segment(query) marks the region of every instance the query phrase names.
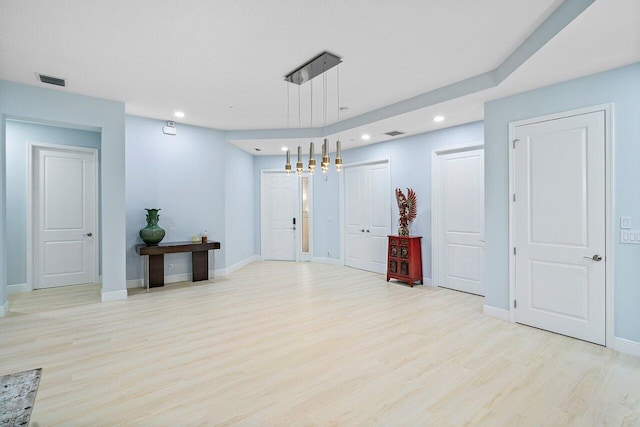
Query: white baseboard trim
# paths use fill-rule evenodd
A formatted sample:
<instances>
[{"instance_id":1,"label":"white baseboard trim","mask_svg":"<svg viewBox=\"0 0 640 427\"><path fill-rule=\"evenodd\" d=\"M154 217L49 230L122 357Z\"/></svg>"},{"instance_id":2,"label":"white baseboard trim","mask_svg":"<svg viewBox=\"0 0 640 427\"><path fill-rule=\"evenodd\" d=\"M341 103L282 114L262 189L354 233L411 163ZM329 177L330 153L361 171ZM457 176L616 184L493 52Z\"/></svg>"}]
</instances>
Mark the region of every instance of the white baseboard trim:
<instances>
[{"instance_id":1,"label":"white baseboard trim","mask_svg":"<svg viewBox=\"0 0 640 427\"><path fill-rule=\"evenodd\" d=\"M225 276L261 258L260 256L255 255L236 263L228 267L214 270L209 270L209 279L212 280L216 277ZM165 284L190 281L192 280L192 274L190 273L185 273L170 275L165 275L164 280ZM136 288L144 288L145 286L144 279L133 279L131 280L127 280L127 289Z\"/></svg>"},{"instance_id":2,"label":"white baseboard trim","mask_svg":"<svg viewBox=\"0 0 640 427\"><path fill-rule=\"evenodd\" d=\"M8 294L15 294L31 292L32 290L30 286L26 283L22 283L24 284L15 284L9 285L7 286L7 290Z\"/></svg>"},{"instance_id":3,"label":"white baseboard trim","mask_svg":"<svg viewBox=\"0 0 640 427\"><path fill-rule=\"evenodd\" d=\"M127 289L137 288L141 288L145 287L143 279L135 279L131 280L127 280L126 285Z\"/></svg>"},{"instance_id":4,"label":"white baseboard trim","mask_svg":"<svg viewBox=\"0 0 640 427\"><path fill-rule=\"evenodd\" d=\"M343 265L340 259L337 259L325 257L313 257L310 262L318 263L334 265L339 266Z\"/></svg>"},{"instance_id":5,"label":"white baseboard trim","mask_svg":"<svg viewBox=\"0 0 640 427\"><path fill-rule=\"evenodd\" d=\"M510 314L509 310L499 308L491 306L485 305L483 307L483 313L486 315L502 320L510 322Z\"/></svg>"},{"instance_id":6,"label":"white baseboard trim","mask_svg":"<svg viewBox=\"0 0 640 427\"><path fill-rule=\"evenodd\" d=\"M253 262L261 260L261 256L257 255L253 255L230 266L223 268L209 271L209 277L225 276L232 273Z\"/></svg>"},{"instance_id":7,"label":"white baseboard trim","mask_svg":"<svg viewBox=\"0 0 640 427\"><path fill-rule=\"evenodd\" d=\"M434 285L433 282L431 278L423 277L423 282L424 286L435 287L437 287L437 285Z\"/></svg>"},{"instance_id":8,"label":"white baseboard trim","mask_svg":"<svg viewBox=\"0 0 640 427\"><path fill-rule=\"evenodd\" d=\"M102 302L105 302L121 300L126 300L128 295L126 289L122 290L106 292L102 292L101 297Z\"/></svg>"},{"instance_id":9,"label":"white baseboard trim","mask_svg":"<svg viewBox=\"0 0 640 427\"><path fill-rule=\"evenodd\" d=\"M619 352L627 354L636 356L640 356L640 342L638 342L618 337L614 337L614 345L615 350L619 351Z\"/></svg>"},{"instance_id":10,"label":"white baseboard trim","mask_svg":"<svg viewBox=\"0 0 640 427\"><path fill-rule=\"evenodd\" d=\"M4 305L0 306L0 317L4 317L9 314L9 301L6 301Z\"/></svg>"}]
</instances>

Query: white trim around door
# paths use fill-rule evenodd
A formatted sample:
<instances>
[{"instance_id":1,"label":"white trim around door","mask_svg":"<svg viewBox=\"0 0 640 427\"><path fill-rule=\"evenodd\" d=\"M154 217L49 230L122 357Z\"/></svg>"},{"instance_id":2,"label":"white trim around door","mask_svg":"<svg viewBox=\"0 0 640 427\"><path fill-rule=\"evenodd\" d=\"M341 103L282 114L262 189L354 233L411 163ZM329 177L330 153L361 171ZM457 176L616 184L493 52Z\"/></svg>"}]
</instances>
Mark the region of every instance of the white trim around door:
<instances>
[{"instance_id":1,"label":"white trim around door","mask_svg":"<svg viewBox=\"0 0 640 427\"><path fill-rule=\"evenodd\" d=\"M439 156L481 149L484 149L484 141L475 141L470 143L441 148L433 150L431 154L431 208L432 213L431 217L432 249L431 254L432 276L432 286L439 286L441 272L440 265L441 258L440 249L442 246L444 236L441 236L441 227L440 208L441 189L439 163Z\"/></svg>"},{"instance_id":2,"label":"white trim around door","mask_svg":"<svg viewBox=\"0 0 640 427\"><path fill-rule=\"evenodd\" d=\"M30 291L34 289L34 271L35 266L34 251L35 248L34 239L35 234L33 225L34 217L34 210L33 206L34 200L34 156L38 150L43 149L53 150L63 152L79 153L88 154L92 156L95 165L94 172L94 205L95 219L94 217L95 230L92 237L93 250L95 255L94 283L98 283L99 273L99 266L101 254L99 250L100 246L99 207L99 171L100 167L99 162L98 150L94 148L72 146L39 142L35 141L28 141L26 146L27 170L27 208L27 258L26 262L27 268L27 279L26 288Z\"/></svg>"},{"instance_id":3,"label":"white trim around door","mask_svg":"<svg viewBox=\"0 0 640 427\"><path fill-rule=\"evenodd\" d=\"M391 162L390 158L381 158L355 162L344 164L342 170L339 174L338 192L339 202L339 244L340 252L339 265L346 265L346 258L345 251L346 247L345 222L346 221L345 214L345 169L360 166L381 164L386 163L387 167L387 177L390 190L391 188ZM393 218L392 210L395 205L395 194L393 191L389 191L389 216L390 220L389 227L389 234L392 234L392 229L391 218Z\"/></svg>"},{"instance_id":4,"label":"white trim around door","mask_svg":"<svg viewBox=\"0 0 640 427\"><path fill-rule=\"evenodd\" d=\"M613 238L615 234L613 217L614 195L613 190L614 186L613 177L614 153L612 135L612 120L613 104L605 104L539 117L509 123L509 245L509 321L516 322L514 303L516 292L516 255L512 252L515 245L515 206L512 195L515 191L515 151L512 147L517 127L527 125L597 112L604 112L605 166L605 252L606 260L605 283L605 343L607 347L615 347L614 327L613 280L614 250Z\"/></svg>"}]
</instances>

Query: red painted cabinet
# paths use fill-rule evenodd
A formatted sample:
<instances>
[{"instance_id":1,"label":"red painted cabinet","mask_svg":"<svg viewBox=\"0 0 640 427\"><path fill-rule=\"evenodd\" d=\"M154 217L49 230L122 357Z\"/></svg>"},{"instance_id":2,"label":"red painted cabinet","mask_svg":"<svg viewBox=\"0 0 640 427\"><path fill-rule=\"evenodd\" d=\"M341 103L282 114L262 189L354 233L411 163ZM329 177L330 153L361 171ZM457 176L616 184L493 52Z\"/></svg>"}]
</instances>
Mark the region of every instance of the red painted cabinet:
<instances>
[{"instance_id":1,"label":"red painted cabinet","mask_svg":"<svg viewBox=\"0 0 640 427\"><path fill-rule=\"evenodd\" d=\"M414 283L418 281L423 284L421 250L421 236L406 236L388 235L388 252L387 275L388 282L391 278L408 283L413 287Z\"/></svg>"}]
</instances>

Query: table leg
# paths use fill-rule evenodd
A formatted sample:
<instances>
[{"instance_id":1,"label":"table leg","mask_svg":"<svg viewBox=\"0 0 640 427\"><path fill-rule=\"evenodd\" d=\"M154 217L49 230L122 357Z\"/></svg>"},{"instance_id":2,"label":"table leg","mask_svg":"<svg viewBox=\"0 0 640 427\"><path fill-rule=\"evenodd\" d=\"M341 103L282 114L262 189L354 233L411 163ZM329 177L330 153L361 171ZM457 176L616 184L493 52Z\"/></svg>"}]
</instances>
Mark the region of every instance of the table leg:
<instances>
[{"instance_id":1,"label":"table leg","mask_svg":"<svg viewBox=\"0 0 640 427\"><path fill-rule=\"evenodd\" d=\"M164 286L164 254L160 254L156 255L149 255L149 287L151 288Z\"/></svg>"},{"instance_id":2,"label":"table leg","mask_svg":"<svg viewBox=\"0 0 640 427\"><path fill-rule=\"evenodd\" d=\"M193 282L197 281L208 280L208 251L193 251L192 254L192 280Z\"/></svg>"}]
</instances>

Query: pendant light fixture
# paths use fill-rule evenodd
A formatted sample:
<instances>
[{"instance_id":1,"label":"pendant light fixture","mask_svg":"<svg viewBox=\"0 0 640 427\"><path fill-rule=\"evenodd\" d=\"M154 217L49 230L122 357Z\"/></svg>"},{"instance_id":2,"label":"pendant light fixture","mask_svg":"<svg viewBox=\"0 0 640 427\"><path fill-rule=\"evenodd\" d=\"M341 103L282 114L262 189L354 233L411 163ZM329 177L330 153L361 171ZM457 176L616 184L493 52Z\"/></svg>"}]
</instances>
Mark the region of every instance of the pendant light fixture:
<instances>
[{"instance_id":1,"label":"pendant light fixture","mask_svg":"<svg viewBox=\"0 0 640 427\"><path fill-rule=\"evenodd\" d=\"M341 58L328 52L324 52L285 76L285 81L289 83L293 83L298 85L298 95L299 127L300 129L300 86L306 82L310 82L310 128L313 129L313 109L314 105L313 100L313 79L319 75L323 75L323 120L322 129L324 134L326 134L327 117L327 71L336 66L342 62ZM327 172L331 163L329 152L328 139L324 137L322 147L321 169L323 173ZM309 155L308 170L310 174L314 173L316 165L313 137L309 145ZM336 156L335 163L336 171L340 171L342 167L341 148L341 144L338 138L336 142ZM298 156L296 166L296 171L299 176L302 175L304 166L302 160L302 147L298 146ZM337 72L338 77L337 82L338 121L340 120L339 115L339 92L340 88L339 79L339 66ZM287 150L287 162L284 169L289 173L291 169L290 160L290 154ZM289 103L287 107L287 113L289 118ZM289 94L287 89L287 98L289 102Z\"/></svg>"}]
</instances>

